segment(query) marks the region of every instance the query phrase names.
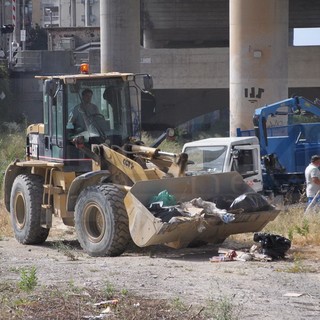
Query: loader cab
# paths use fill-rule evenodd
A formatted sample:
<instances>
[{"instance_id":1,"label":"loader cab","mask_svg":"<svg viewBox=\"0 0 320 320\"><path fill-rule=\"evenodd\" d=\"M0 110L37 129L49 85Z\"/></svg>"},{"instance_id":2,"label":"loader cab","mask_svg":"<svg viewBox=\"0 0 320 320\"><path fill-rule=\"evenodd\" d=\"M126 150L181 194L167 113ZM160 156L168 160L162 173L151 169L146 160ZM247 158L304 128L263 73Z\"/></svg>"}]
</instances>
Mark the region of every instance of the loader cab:
<instances>
[{"instance_id":1,"label":"loader cab","mask_svg":"<svg viewBox=\"0 0 320 320\"><path fill-rule=\"evenodd\" d=\"M138 87L135 76L130 74L110 74L99 74L95 75L87 75L52 77L44 79L43 92L43 113L44 117L43 130L39 135L29 134L29 155L34 158L51 162L64 162L64 171L87 172L92 170L92 160L76 147L73 141L76 137L81 136L86 146L90 148L92 144L106 143L110 146L121 146L140 131L140 95L142 88ZM84 102L83 92L86 90L92 93L92 98L90 103L95 105L96 111L88 114L82 107ZM77 128L70 120L75 109L79 116L84 116L85 127Z\"/></svg>"}]
</instances>

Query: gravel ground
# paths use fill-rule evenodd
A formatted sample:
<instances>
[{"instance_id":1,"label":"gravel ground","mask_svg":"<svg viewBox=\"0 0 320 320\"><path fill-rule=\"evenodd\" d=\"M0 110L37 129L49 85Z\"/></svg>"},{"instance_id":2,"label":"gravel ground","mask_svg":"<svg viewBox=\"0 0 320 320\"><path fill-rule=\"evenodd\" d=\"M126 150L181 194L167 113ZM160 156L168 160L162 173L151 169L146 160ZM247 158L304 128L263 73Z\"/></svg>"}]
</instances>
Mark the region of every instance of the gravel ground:
<instances>
[{"instance_id":1,"label":"gravel ground","mask_svg":"<svg viewBox=\"0 0 320 320\"><path fill-rule=\"evenodd\" d=\"M39 284L47 285L51 284L63 287L71 283L81 286L100 289L111 283L119 290L127 290L137 296L169 300L178 299L186 304L199 305L206 305L211 300L227 299L239 312L239 319L276 319L281 320L320 319L320 277L319 270L320 248L291 248L288 252L288 256L285 260L271 261L248 261L210 262L210 258L217 255L219 248L215 246L209 246L176 250L163 247L152 247L143 249L133 248L119 257L92 258L87 255L82 251L74 237L73 229L56 227L51 233L46 243L41 246L26 246L19 244L13 237L0 240L0 281L19 281L19 275L16 268L36 266ZM241 244L228 240L220 246L228 250L249 248L253 243ZM293 252L303 250L308 251L308 258L300 260L293 259Z\"/></svg>"}]
</instances>

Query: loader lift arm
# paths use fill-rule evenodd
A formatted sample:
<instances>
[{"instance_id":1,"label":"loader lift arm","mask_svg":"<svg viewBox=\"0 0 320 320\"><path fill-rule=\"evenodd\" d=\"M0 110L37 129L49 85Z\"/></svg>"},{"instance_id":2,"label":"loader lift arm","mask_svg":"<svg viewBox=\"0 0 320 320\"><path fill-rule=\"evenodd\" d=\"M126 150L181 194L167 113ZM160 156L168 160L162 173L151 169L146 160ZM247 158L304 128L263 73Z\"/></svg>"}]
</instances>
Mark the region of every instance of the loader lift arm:
<instances>
[{"instance_id":1,"label":"loader lift arm","mask_svg":"<svg viewBox=\"0 0 320 320\"><path fill-rule=\"evenodd\" d=\"M94 144L91 146L92 150L89 149L85 144L82 136L77 136L73 141L76 147L95 162L95 167L100 170L108 168L108 163L112 163L114 165L124 173L130 177L133 182L139 181L143 178L146 178L142 171L147 171L148 163L152 163L156 166L152 170L157 172L158 179L165 176L172 177L184 177L188 159L188 155L185 153L178 154L174 153L161 151L159 148L150 147L139 144L127 144L122 147L116 146L110 146L106 144ZM140 174L130 174L130 171L135 172L134 168L140 172Z\"/></svg>"}]
</instances>

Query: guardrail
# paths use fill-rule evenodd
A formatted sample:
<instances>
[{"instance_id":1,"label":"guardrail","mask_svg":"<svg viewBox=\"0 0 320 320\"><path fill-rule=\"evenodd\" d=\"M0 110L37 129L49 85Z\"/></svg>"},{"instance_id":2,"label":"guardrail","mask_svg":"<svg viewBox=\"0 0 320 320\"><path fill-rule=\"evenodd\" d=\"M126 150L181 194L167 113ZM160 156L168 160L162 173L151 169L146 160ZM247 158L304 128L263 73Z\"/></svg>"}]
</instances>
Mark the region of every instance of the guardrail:
<instances>
[{"instance_id":1,"label":"guardrail","mask_svg":"<svg viewBox=\"0 0 320 320\"><path fill-rule=\"evenodd\" d=\"M11 63L11 68L26 71L37 71L41 70L42 62L42 58L41 51L19 51L13 56L13 60Z\"/></svg>"}]
</instances>

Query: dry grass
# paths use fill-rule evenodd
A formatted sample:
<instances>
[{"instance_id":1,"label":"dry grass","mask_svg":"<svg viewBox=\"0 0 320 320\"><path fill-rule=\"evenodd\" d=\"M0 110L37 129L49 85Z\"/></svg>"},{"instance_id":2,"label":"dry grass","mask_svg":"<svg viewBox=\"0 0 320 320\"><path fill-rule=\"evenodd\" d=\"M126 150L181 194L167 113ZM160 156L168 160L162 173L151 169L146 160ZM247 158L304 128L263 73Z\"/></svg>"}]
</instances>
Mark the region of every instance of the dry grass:
<instances>
[{"instance_id":1,"label":"dry grass","mask_svg":"<svg viewBox=\"0 0 320 320\"><path fill-rule=\"evenodd\" d=\"M20 126L15 123L7 123L7 133L0 133L0 196L2 196L2 184L4 176L4 173L9 164L16 159L23 159L25 155L25 136L24 129ZM2 123L2 128L4 125Z\"/></svg>"},{"instance_id":2,"label":"dry grass","mask_svg":"<svg viewBox=\"0 0 320 320\"><path fill-rule=\"evenodd\" d=\"M266 232L275 233L282 235L290 239L295 246L320 245L320 235L319 230L320 224L320 220L319 218L320 212L315 211L306 215L304 212L306 206L302 205L300 206L292 207L289 209L281 211L278 217L273 221L268 224L265 229Z\"/></svg>"},{"instance_id":3,"label":"dry grass","mask_svg":"<svg viewBox=\"0 0 320 320\"><path fill-rule=\"evenodd\" d=\"M150 299L132 296L128 293L124 295L116 292L112 298L106 298L105 293L101 291L91 288L84 288L76 287L71 284L68 287L62 288L54 286L44 287L37 287L31 292L26 292L22 291L13 283L5 283L0 281L0 319L51 319L68 320L91 319L131 319L148 320L157 319L172 320L185 319L204 320L206 318L200 314L203 308L199 308L191 310L187 305L182 308L177 308L175 304L159 299Z\"/></svg>"},{"instance_id":4,"label":"dry grass","mask_svg":"<svg viewBox=\"0 0 320 320\"><path fill-rule=\"evenodd\" d=\"M11 229L10 217L5 209L2 199L0 202L0 239L4 237L11 237L13 236L12 227Z\"/></svg>"},{"instance_id":5,"label":"dry grass","mask_svg":"<svg viewBox=\"0 0 320 320\"><path fill-rule=\"evenodd\" d=\"M316 210L311 213L306 215L304 213L305 207L304 203L297 206L292 206L289 208L283 208L277 218L266 226L261 232L280 235L285 237L291 240L291 248L288 253L292 254L292 258L298 257L301 259L320 260L320 235L319 231L320 225L320 221L319 217L320 213L320 207L318 214ZM238 243L240 247L250 247L253 242L253 237L252 233L247 233L245 234L234 235L229 238Z\"/></svg>"},{"instance_id":6,"label":"dry grass","mask_svg":"<svg viewBox=\"0 0 320 320\"><path fill-rule=\"evenodd\" d=\"M164 139L164 140L159 146L159 148L163 151L177 153L177 154L181 152L184 142L183 140L177 137L174 137L176 138L172 140L168 139ZM142 134L142 140L146 146L148 146L152 144L156 139L149 134L145 132L143 133Z\"/></svg>"}]
</instances>

